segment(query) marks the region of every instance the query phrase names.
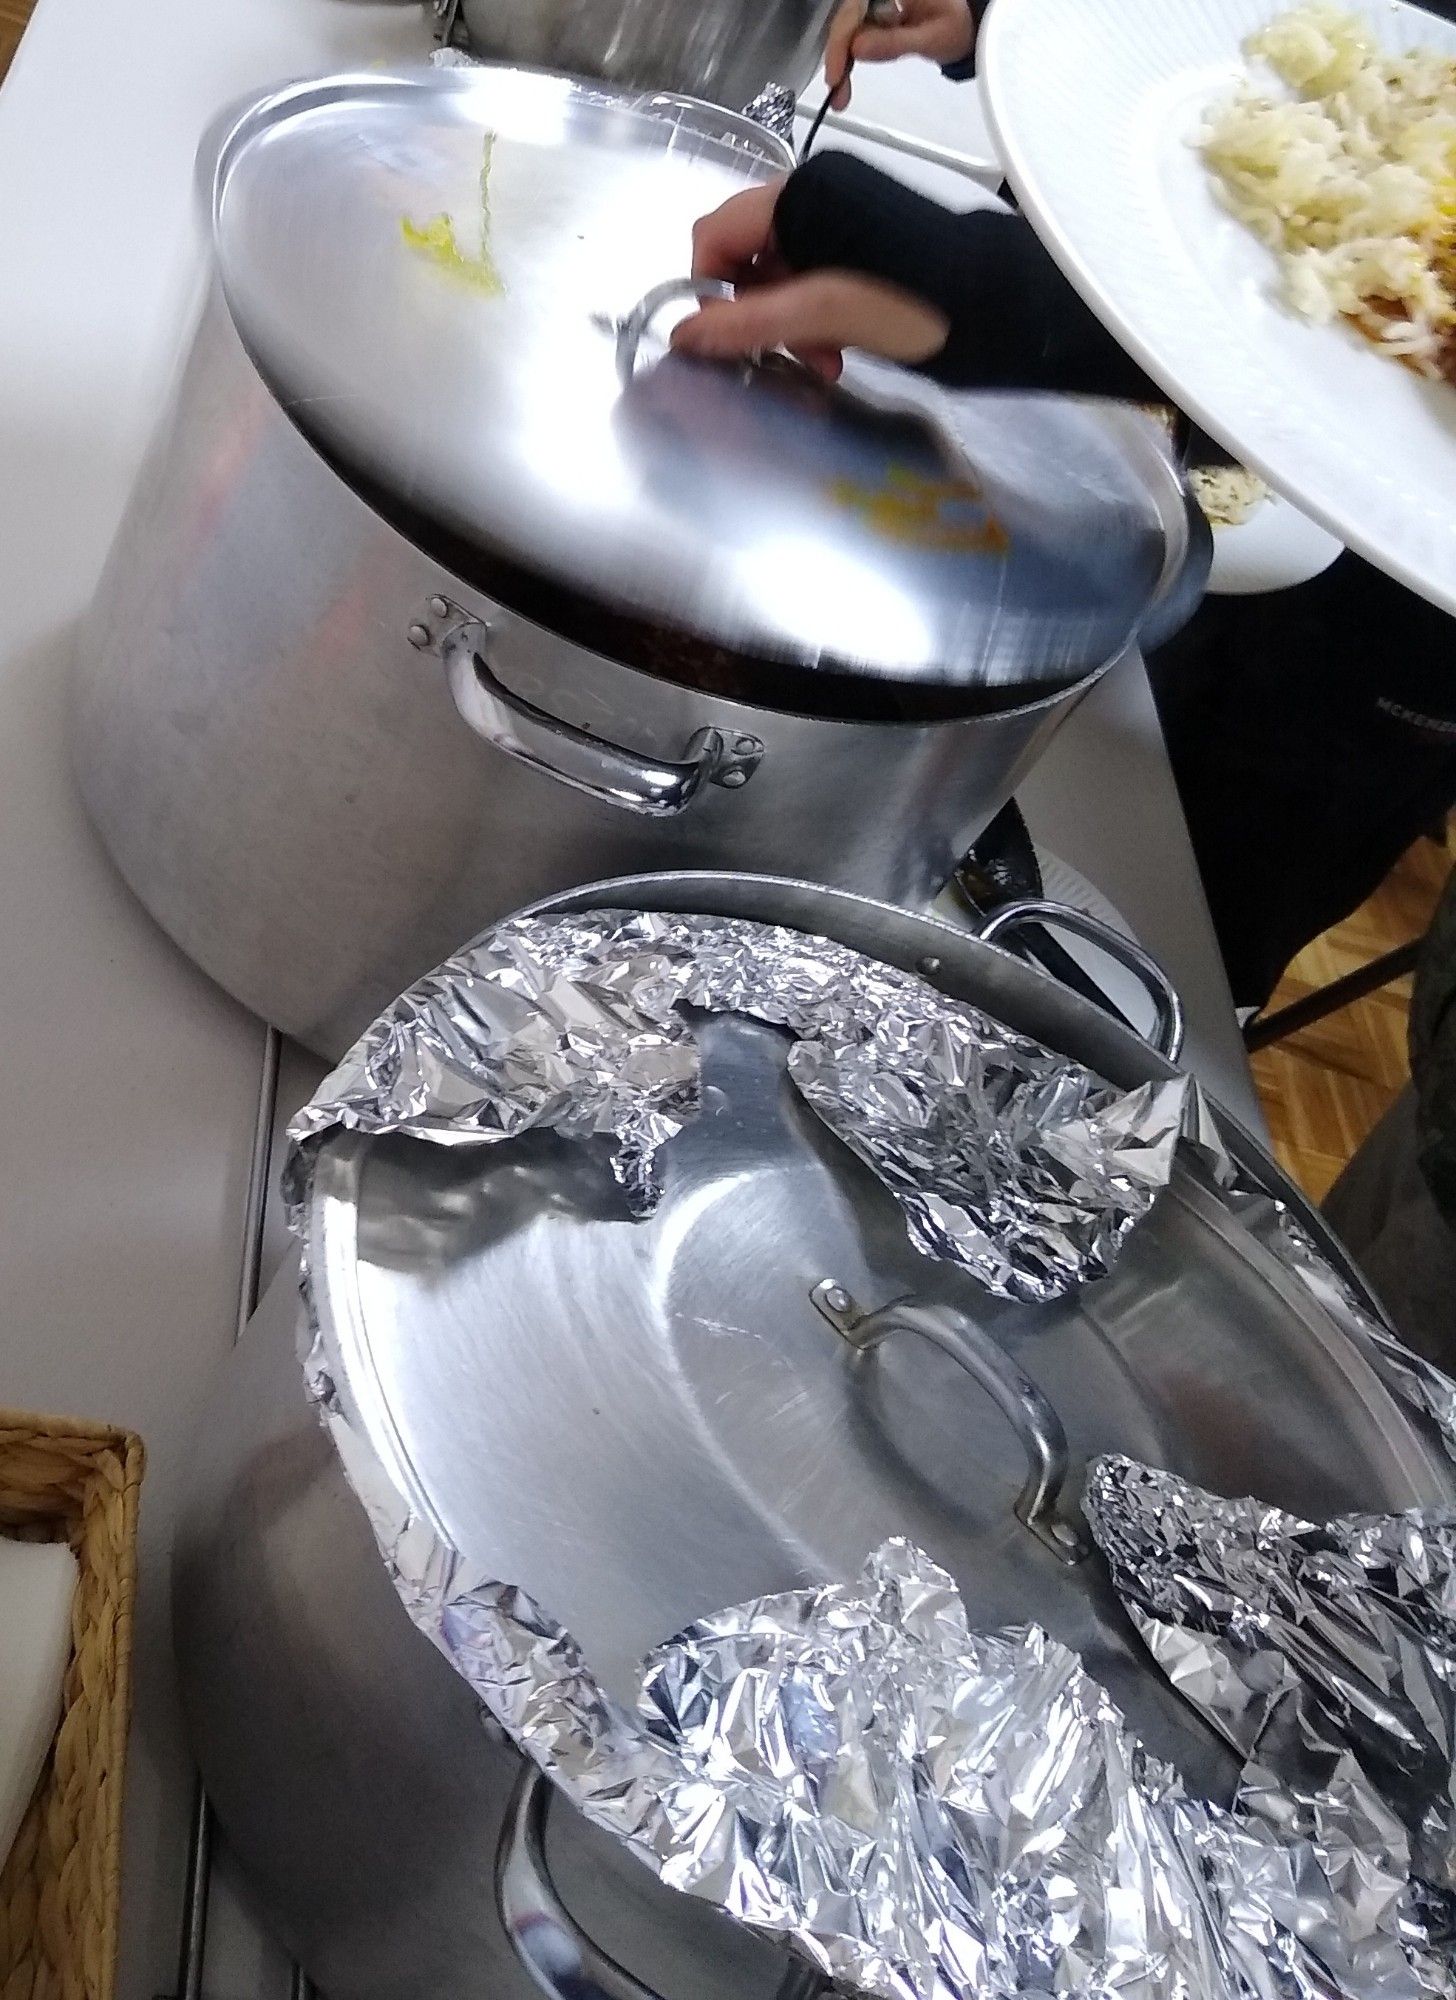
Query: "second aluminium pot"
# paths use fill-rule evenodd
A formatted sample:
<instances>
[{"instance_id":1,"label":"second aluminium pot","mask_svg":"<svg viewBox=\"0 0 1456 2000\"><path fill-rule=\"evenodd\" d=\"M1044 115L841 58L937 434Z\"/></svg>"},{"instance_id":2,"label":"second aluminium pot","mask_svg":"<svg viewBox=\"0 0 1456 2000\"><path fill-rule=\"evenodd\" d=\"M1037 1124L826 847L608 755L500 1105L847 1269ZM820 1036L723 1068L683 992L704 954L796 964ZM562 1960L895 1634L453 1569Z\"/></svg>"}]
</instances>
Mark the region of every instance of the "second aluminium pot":
<instances>
[{"instance_id":1,"label":"second aluminium pot","mask_svg":"<svg viewBox=\"0 0 1456 2000\"><path fill-rule=\"evenodd\" d=\"M800 92L817 69L834 0L432 0L441 39L461 39L478 56L605 79L617 84L684 92L738 109L770 85Z\"/></svg>"},{"instance_id":2,"label":"second aluminium pot","mask_svg":"<svg viewBox=\"0 0 1456 2000\"><path fill-rule=\"evenodd\" d=\"M976 1631L1033 1621L1078 1654L1151 1751L1174 1762L1196 1794L1227 1798L1239 1761L1153 1666L1078 1528L1086 1466L1101 1452L1126 1452L1222 1494L1254 1493L1305 1518L1450 1504L1452 1472L1436 1434L1400 1391L1398 1372L1314 1294L1185 1158L1107 1276L1047 1304L995 1299L958 1267L920 1254L890 1191L817 1121L790 1080L786 1036L764 1021L722 1011L696 1017L703 1105L663 1153L660 1206L634 1221L600 1151L540 1128L498 1145L445 1145L340 1126L322 1135L303 1202L328 1435L305 1394L297 1345L296 1265L280 1277L227 1365L202 1432L178 1543L174 1608L184 1698L209 1799L269 1922L333 2000L803 2000L822 1990L770 1939L735 1929L702 1900L665 1889L620 1842L558 1792L542 1852L545 1792L400 1603L438 1579L507 1581L572 1633L602 1695L631 1708L642 1654L688 1622L764 1594L851 1577L886 1536L906 1536L950 1572ZM964 930L803 883L694 875L597 884L556 908L702 913L799 931L919 976L1128 1090L1170 1079L1171 1064L1096 1007ZM1360 1282L1314 1213L1245 1134L1210 1112L1241 1174L1291 1211L1352 1288ZM531 1748L558 1775L588 1754L546 1705ZM423 1076L396 1043L349 1073L381 1090ZM450 969L414 998L410 1018L428 1020ZM454 1049L444 1008L431 1043Z\"/></svg>"},{"instance_id":3,"label":"second aluminium pot","mask_svg":"<svg viewBox=\"0 0 1456 2000\"><path fill-rule=\"evenodd\" d=\"M781 145L746 119L696 103L488 67L337 79L271 94L238 119L209 173L215 282L169 419L129 510L80 644L74 708L75 761L91 817L138 896L186 951L243 1002L324 1054L337 1054L391 996L479 927L523 903L607 873L690 866L782 872L925 908L1080 694L1131 642L1190 607L1207 566L1207 536L1149 420L1131 410L1045 398L946 394L895 369L856 364L833 390L784 360L732 371L663 352L696 216L788 163Z\"/></svg>"}]
</instances>

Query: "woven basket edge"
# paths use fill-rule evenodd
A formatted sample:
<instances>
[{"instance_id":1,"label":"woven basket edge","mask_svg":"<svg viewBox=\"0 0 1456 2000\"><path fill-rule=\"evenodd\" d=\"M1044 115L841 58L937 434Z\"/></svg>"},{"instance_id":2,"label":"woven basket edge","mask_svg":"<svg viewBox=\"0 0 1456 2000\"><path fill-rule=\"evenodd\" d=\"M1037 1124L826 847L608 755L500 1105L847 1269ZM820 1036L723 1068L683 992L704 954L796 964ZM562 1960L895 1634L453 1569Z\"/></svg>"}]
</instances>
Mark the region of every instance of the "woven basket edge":
<instances>
[{"instance_id":1,"label":"woven basket edge","mask_svg":"<svg viewBox=\"0 0 1456 2000\"><path fill-rule=\"evenodd\" d=\"M119 1952L122 1848L125 1785L132 1709L132 1662L138 1579L138 1535L141 1483L145 1467L145 1448L138 1434L119 1430L115 1434L124 1472L119 1504L122 1511L125 1554L121 1568L116 1640L116 1674L111 1755L114 1780L109 1792L106 1837L110 1877L109 1912L103 1948L101 2000L112 2000Z\"/></svg>"},{"instance_id":2,"label":"woven basket edge","mask_svg":"<svg viewBox=\"0 0 1456 2000\"><path fill-rule=\"evenodd\" d=\"M38 1441L95 1447L93 1465L109 1455L119 1463L120 1478L103 1502L119 1519L119 1550L116 1564L114 1670L106 1734L107 1764L113 1781L108 1785L104 1814L97 1826L106 1886L106 1908L96 1983L88 1988L88 2000L114 2000L120 1933L120 1898L125 1777L131 1718L133 1649L138 1578L138 1534L141 1484L145 1467L145 1447L139 1435L122 1427L87 1419L51 1416L32 1411L0 1408L0 1431L32 1436ZM90 1488L94 1473L84 1475Z\"/></svg>"},{"instance_id":3,"label":"woven basket edge","mask_svg":"<svg viewBox=\"0 0 1456 2000\"><path fill-rule=\"evenodd\" d=\"M140 1437L124 1427L91 1419L0 1406L0 1430L31 1430L38 1436L67 1439L114 1447L126 1459L132 1447L144 1451Z\"/></svg>"}]
</instances>

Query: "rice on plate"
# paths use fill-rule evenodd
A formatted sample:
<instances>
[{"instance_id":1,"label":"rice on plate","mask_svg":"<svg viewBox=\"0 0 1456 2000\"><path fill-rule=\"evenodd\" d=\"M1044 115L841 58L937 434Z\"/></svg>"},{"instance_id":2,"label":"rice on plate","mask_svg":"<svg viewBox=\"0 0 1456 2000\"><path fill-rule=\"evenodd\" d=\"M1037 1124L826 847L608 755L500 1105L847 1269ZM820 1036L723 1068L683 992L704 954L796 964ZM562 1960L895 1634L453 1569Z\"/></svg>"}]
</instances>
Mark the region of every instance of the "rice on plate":
<instances>
[{"instance_id":1,"label":"rice on plate","mask_svg":"<svg viewBox=\"0 0 1456 2000\"><path fill-rule=\"evenodd\" d=\"M1270 489L1259 476L1242 467L1209 465L1190 467L1188 477L1194 496L1205 516L1213 527L1237 526L1248 520L1258 507L1270 497Z\"/></svg>"},{"instance_id":2,"label":"rice on plate","mask_svg":"<svg viewBox=\"0 0 1456 2000\"><path fill-rule=\"evenodd\" d=\"M1398 57L1383 52L1361 19L1326 0L1317 0L1278 17L1244 44L1246 56L1266 62L1289 90L1277 97L1248 85L1210 113L1199 143L1224 204L1279 256L1286 302L1310 321L1327 323L1342 315L1389 354L1426 375L1456 382L1456 60L1421 50Z\"/></svg>"}]
</instances>

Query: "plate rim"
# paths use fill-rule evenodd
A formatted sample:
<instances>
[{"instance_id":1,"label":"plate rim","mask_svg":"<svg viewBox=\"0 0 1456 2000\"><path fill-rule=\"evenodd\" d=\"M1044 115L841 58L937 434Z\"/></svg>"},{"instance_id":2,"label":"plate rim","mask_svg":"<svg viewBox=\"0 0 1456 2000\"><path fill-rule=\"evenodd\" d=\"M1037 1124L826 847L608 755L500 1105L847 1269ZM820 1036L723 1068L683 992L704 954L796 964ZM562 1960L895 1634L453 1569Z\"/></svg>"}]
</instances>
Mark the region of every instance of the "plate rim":
<instances>
[{"instance_id":1,"label":"plate rim","mask_svg":"<svg viewBox=\"0 0 1456 2000\"><path fill-rule=\"evenodd\" d=\"M1008 120L1004 75L1018 66L1005 53L1025 19L1043 0L1001 0L988 10L978 46L983 108L1007 178L1042 245L1089 309L1179 408L1248 469L1260 475L1279 496L1327 530L1344 545L1420 596L1456 616L1456 562L1449 580L1431 579L1377 534L1367 532L1357 515L1344 512L1339 502L1312 495L1291 484L1285 471L1256 444L1250 445L1199 392L1191 392L1172 378L1146 341L1108 297L1078 248L1064 235L1039 180L1035 164L1019 140L1014 108ZM1381 9L1392 17L1410 17L1431 28L1437 40L1449 40L1452 55L1456 57L1456 24L1399 0L1380 0ZM1295 0L1268 0L1268 20L1298 4ZM1368 0L1344 0L1350 11L1370 18L1374 11ZM1095 12L1109 13L1108 0L1093 1Z\"/></svg>"}]
</instances>

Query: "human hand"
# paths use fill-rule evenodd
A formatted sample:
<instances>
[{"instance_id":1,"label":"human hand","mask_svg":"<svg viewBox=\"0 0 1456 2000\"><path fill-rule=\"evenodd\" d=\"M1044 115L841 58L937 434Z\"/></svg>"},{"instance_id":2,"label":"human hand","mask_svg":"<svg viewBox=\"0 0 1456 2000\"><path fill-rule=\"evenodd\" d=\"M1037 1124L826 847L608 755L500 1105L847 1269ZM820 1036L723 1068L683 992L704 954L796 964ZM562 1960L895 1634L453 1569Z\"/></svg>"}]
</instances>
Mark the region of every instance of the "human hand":
<instances>
[{"instance_id":1,"label":"human hand","mask_svg":"<svg viewBox=\"0 0 1456 2000\"><path fill-rule=\"evenodd\" d=\"M828 381L842 372L844 348L853 347L901 363L919 363L939 352L948 336L949 321L943 313L898 286L848 271L824 270L795 274L781 261L774 238L773 218L782 182L739 193L695 225L692 276L731 282L740 292L734 300L709 302L673 329L672 346L683 353L729 359L783 347Z\"/></svg>"},{"instance_id":2,"label":"human hand","mask_svg":"<svg viewBox=\"0 0 1456 2000\"><path fill-rule=\"evenodd\" d=\"M774 231L775 214L787 177L782 177L736 194L693 224L691 274L694 279L726 281L739 288L785 276L788 270L778 253Z\"/></svg>"},{"instance_id":3,"label":"human hand","mask_svg":"<svg viewBox=\"0 0 1456 2000\"><path fill-rule=\"evenodd\" d=\"M869 22L867 0L843 0L832 22L825 50L824 75L831 92L831 108L842 111L851 100L850 70L852 62L886 62L917 54L943 66L964 60L975 46L977 27L970 0L901 0L896 15L885 24Z\"/></svg>"}]
</instances>

